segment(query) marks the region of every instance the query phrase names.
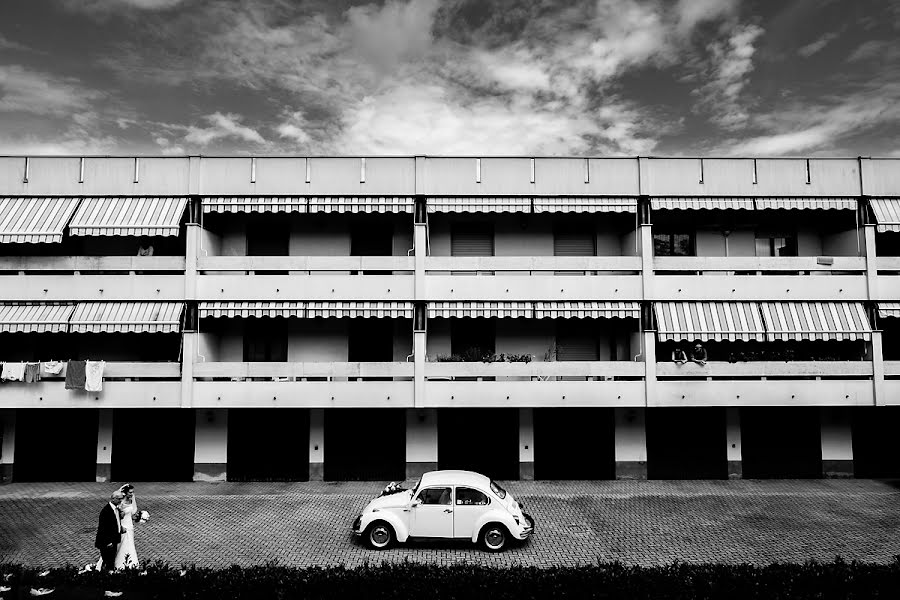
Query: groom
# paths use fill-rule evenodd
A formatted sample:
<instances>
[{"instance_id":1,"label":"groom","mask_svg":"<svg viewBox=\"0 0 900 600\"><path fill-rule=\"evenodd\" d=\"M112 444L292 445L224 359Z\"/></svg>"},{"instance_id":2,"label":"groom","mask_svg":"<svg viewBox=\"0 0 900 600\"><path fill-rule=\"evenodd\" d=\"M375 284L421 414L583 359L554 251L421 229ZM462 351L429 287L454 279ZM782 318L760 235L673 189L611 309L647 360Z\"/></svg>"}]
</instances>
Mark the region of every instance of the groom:
<instances>
[{"instance_id":1,"label":"groom","mask_svg":"<svg viewBox=\"0 0 900 600\"><path fill-rule=\"evenodd\" d=\"M106 570L113 570L115 566L115 558L122 531L118 506L124 498L124 492L117 490L112 493L109 501L100 512L95 543L95 547L99 549L102 557L102 568Z\"/></svg>"}]
</instances>

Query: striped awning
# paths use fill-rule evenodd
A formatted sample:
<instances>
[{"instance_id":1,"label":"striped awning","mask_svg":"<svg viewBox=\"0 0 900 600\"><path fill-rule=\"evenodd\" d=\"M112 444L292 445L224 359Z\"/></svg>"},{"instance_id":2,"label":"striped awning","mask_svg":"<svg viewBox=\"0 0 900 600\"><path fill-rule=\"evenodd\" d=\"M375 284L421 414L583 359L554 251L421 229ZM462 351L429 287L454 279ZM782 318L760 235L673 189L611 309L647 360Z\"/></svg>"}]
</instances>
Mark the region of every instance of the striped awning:
<instances>
[{"instance_id":1,"label":"striped awning","mask_svg":"<svg viewBox=\"0 0 900 600\"><path fill-rule=\"evenodd\" d=\"M845 197L768 197L766 198L756 198L756 208L760 210L769 209L796 209L800 210L809 209L825 210L832 209L840 209L855 210L857 207L857 199Z\"/></svg>"},{"instance_id":2,"label":"striped awning","mask_svg":"<svg viewBox=\"0 0 900 600\"><path fill-rule=\"evenodd\" d=\"M251 317L260 318L290 317L301 318L305 317L305 303L294 301L263 301L257 302L233 301L208 301L199 303L198 311L200 318L247 318Z\"/></svg>"},{"instance_id":3,"label":"striped awning","mask_svg":"<svg viewBox=\"0 0 900 600\"><path fill-rule=\"evenodd\" d=\"M871 336L871 329L864 306L858 302L761 302L760 306L767 333L767 341L814 340L868 340Z\"/></svg>"},{"instance_id":4,"label":"striped awning","mask_svg":"<svg viewBox=\"0 0 900 600\"><path fill-rule=\"evenodd\" d=\"M431 213L462 212L491 213L516 212L531 213L531 197L429 197L427 201L427 211Z\"/></svg>"},{"instance_id":5,"label":"striped awning","mask_svg":"<svg viewBox=\"0 0 900 600\"><path fill-rule=\"evenodd\" d=\"M208 197L201 200L202 208L204 213L225 213L254 212L263 213L267 212L302 213L307 212L308 198L301 197L251 196L253 197Z\"/></svg>"},{"instance_id":6,"label":"striped awning","mask_svg":"<svg viewBox=\"0 0 900 600\"><path fill-rule=\"evenodd\" d=\"M48 333L67 332L69 320L75 308L75 304L10 304L0 304L0 332Z\"/></svg>"},{"instance_id":7,"label":"striped awning","mask_svg":"<svg viewBox=\"0 0 900 600\"><path fill-rule=\"evenodd\" d=\"M765 341L765 332L757 302L657 302L653 304L657 322L657 336L660 341L670 340L733 341Z\"/></svg>"},{"instance_id":8,"label":"striped awning","mask_svg":"<svg viewBox=\"0 0 900 600\"><path fill-rule=\"evenodd\" d=\"M428 318L528 318L533 317L533 302L500 302L480 301L464 302L428 302L427 313Z\"/></svg>"},{"instance_id":9,"label":"striped awning","mask_svg":"<svg viewBox=\"0 0 900 600\"><path fill-rule=\"evenodd\" d=\"M878 316L882 318L900 318L900 302L880 302L877 304Z\"/></svg>"},{"instance_id":10,"label":"striped awning","mask_svg":"<svg viewBox=\"0 0 900 600\"><path fill-rule=\"evenodd\" d=\"M637 207L637 198L591 197L534 197L533 202L534 213L605 213L609 212L616 213L636 213Z\"/></svg>"},{"instance_id":11,"label":"striped awning","mask_svg":"<svg viewBox=\"0 0 900 600\"><path fill-rule=\"evenodd\" d=\"M604 302L586 301L582 302L574 301L555 301L553 302L535 302L534 318L549 318L553 319L564 318L638 318L640 313L638 302Z\"/></svg>"},{"instance_id":12,"label":"striped awning","mask_svg":"<svg viewBox=\"0 0 900 600\"><path fill-rule=\"evenodd\" d=\"M651 200L651 209L663 209L667 210L672 209L694 210L705 209L737 209L754 210L754 198L750 197L653 197Z\"/></svg>"},{"instance_id":13,"label":"striped awning","mask_svg":"<svg viewBox=\"0 0 900 600\"><path fill-rule=\"evenodd\" d=\"M129 332L164 333L176 333L180 331L181 314L185 304L181 302L95 302L91 303L78 303L70 321L70 332L77 333Z\"/></svg>"},{"instance_id":14,"label":"striped awning","mask_svg":"<svg viewBox=\"0 0 900 600\"><path fill-rule=\"evenodd\" d=\"M413 315L413 302L363 301L312 301L307 303L307 318L400 318L411 319Z\"/></svg>"},{"instance_id":15,"label":"striped awning","mask_svg":"<svg viewBox=\"0 0 900 600\"><path fill-rule=\"evenodd\" d=\"M869 201L874 213L877 225L877 232L900 232L900 198L871 198Z\"/></svg>"},{"instance_id":16,"label":"striped awning","mask_svg":"<svg viewBox=\"0 0 900 600\"><path fill-rule=\"evenodd\" d=\"M336 196L334 197L309 197L308 209L310 213L414 213L414 197L350 197Z\"/></svg>"},{"instance_id":17,"label":"striped awning","mask_svg":"<svg viewBox=\"0 0 900 600\"><path fill-rule=\"evenodd\" d=\"M181 219L188 201L183 197L91 197L83 199L69 226L69 234L74 235L97 236L178 236Z\"/></svg>"},{"instance_id":18,"label":"striped awning","mask_svg":"<svg viewBox=\"0 0 900 600\"><path fill-rule=\"evenodd\" d=\"M79 203L79 198L43 198L0 197L0 243L60 243L66 226Z\"/></svg>"}]
</instances>

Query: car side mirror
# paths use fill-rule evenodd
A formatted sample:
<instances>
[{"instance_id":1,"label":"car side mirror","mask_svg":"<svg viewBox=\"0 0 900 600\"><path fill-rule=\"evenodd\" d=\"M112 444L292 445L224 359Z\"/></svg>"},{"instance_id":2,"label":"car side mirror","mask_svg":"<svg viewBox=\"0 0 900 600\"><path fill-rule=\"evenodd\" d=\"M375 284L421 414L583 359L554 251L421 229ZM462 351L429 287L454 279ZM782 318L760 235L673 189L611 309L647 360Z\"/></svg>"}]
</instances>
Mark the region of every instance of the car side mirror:
<instances>
[{"instance_id":1,"label":"car side mirror","mask_svg":"<svg viewBox=\"0 0 900 600\"><path fill-rule=\"evenodd\" d=\"M422 502L420 499L416 499L412 501L410 505L412 507L416 507L422 504Z\"/></svg>"}]
</instances>

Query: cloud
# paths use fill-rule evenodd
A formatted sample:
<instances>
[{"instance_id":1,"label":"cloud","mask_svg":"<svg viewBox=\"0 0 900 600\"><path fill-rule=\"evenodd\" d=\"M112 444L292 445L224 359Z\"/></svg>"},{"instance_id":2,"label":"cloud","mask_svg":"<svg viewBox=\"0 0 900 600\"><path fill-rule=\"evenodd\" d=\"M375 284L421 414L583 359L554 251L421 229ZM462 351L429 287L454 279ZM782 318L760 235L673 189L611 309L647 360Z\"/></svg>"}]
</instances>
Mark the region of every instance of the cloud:
<instances>
[{"instance_id":1,"label":"cloud","mask_svg":"<svg viewBox=\"0 0 900 600\"><path fill-rule=\"evenodd\" d=\"M346 26L344 34L352 43L356 56L365 62L372 64L382 72L388 72L400 62L414 60L430 50L432 41L431 32L431 25L438 6L438 0L413 0L407 3L396 0L390 0L380 8L373 4L352 7L346 11Z\"/></svg>"},{"instance_id":2,"label":"cloud","mask_svg":"<svg viewBox=\"0 0 900 600\"><path fill-rule=\"evenodd\" d=\"M267 142L256 130L240 124L242 116L231 113L224 114L217 112L203 117L205 121L209 123L208 127L187 126L184 138L185 143L201 146L206 146L215 141L229 138L251 143L263 145Z\"/></svg>"},{"instance_id":3,"label":"cloud","mask_svg":"<svg viewBox=\"0 0 900 600\"><path fill-rule=\"evenodd\" d=\"M8 50L27 51L32 50L27 46L9 39L0 33L0 49Z\"/></svg>"},{"instance_id":4,"label":"cloud","mask_svg":"<svg viewBox=\"0 0 900 600\"><path fill-rule=\"evenodd\" d=\"M896 41L880 40L869 40L858 46L850 55L847 59L848 62L853 62L876 59L886 62L891 62L900 60L900 48Z\"/></svg>"},{"instance_id":5,"label":"cloud","mask_svg":"<svg viewBox=\"0 0 900 600\"><path fill-rule=\"evenodd\" d=\"M277 125L275 129L281 139L288 139L298 144L306 144L310 142L311 138L306 129L308 125L302 111L294 111L286 114L283 121Z\"/></svg>"},{"instance_id":6,"label":"cloud","mask_svg":"<svg viewBox=\"0 0 900 600\"><path fill-rule=\"evenodd\" d=\"M832 41L837 38L839 34L836 32L829 32L809 44L803 46L798 49L798 54L804 58L808 58L822 50L827 45Z\"/></svg>"},{"instance_id":7,"label":"cloud","mask_svg":"<svg viewBox=\"0 0 900 600\"><path fill-rule=\"evenodd\" d=\"M20 65L0 65L0 112L22 112L43 115L63 116L90 108L93 102L105 96L103 92L86 88L75 78L61 77L41 72L31 71Z\"/></svg>"},{"instance_id":8,"label":"cloud","mask_svg":"<svg viewBox=\"0 0 900 600\"><path fill-rule=\"evenodd\" d=\"M104 16L116 11L120 12L135 9L143 11L167 11L189 0L59 0L66 9L75 12L81 12L93 15Z\"/></svg>"}]
</instances>

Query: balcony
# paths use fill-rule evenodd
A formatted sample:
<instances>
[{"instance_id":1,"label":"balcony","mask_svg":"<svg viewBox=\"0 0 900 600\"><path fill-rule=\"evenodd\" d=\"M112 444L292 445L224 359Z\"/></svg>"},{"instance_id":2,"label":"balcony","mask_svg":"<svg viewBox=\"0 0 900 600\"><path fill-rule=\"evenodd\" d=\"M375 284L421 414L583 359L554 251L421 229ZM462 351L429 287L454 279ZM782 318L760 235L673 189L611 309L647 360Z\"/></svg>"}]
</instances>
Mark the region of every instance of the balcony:
<instances>
[{"instance_id":1,"label":"balcony","mask_svg":"<svg viewBox=\"0 0 900 600\"><path fill-rule=\"evenodd\" d=\"M779 300L786 301L799 300L848 301L868 299L865 259L860 257L654 257L653 264L655 275L651 290L646 290L647 300L713 300L726 301Z\"/></svg>"}]
</instances>

